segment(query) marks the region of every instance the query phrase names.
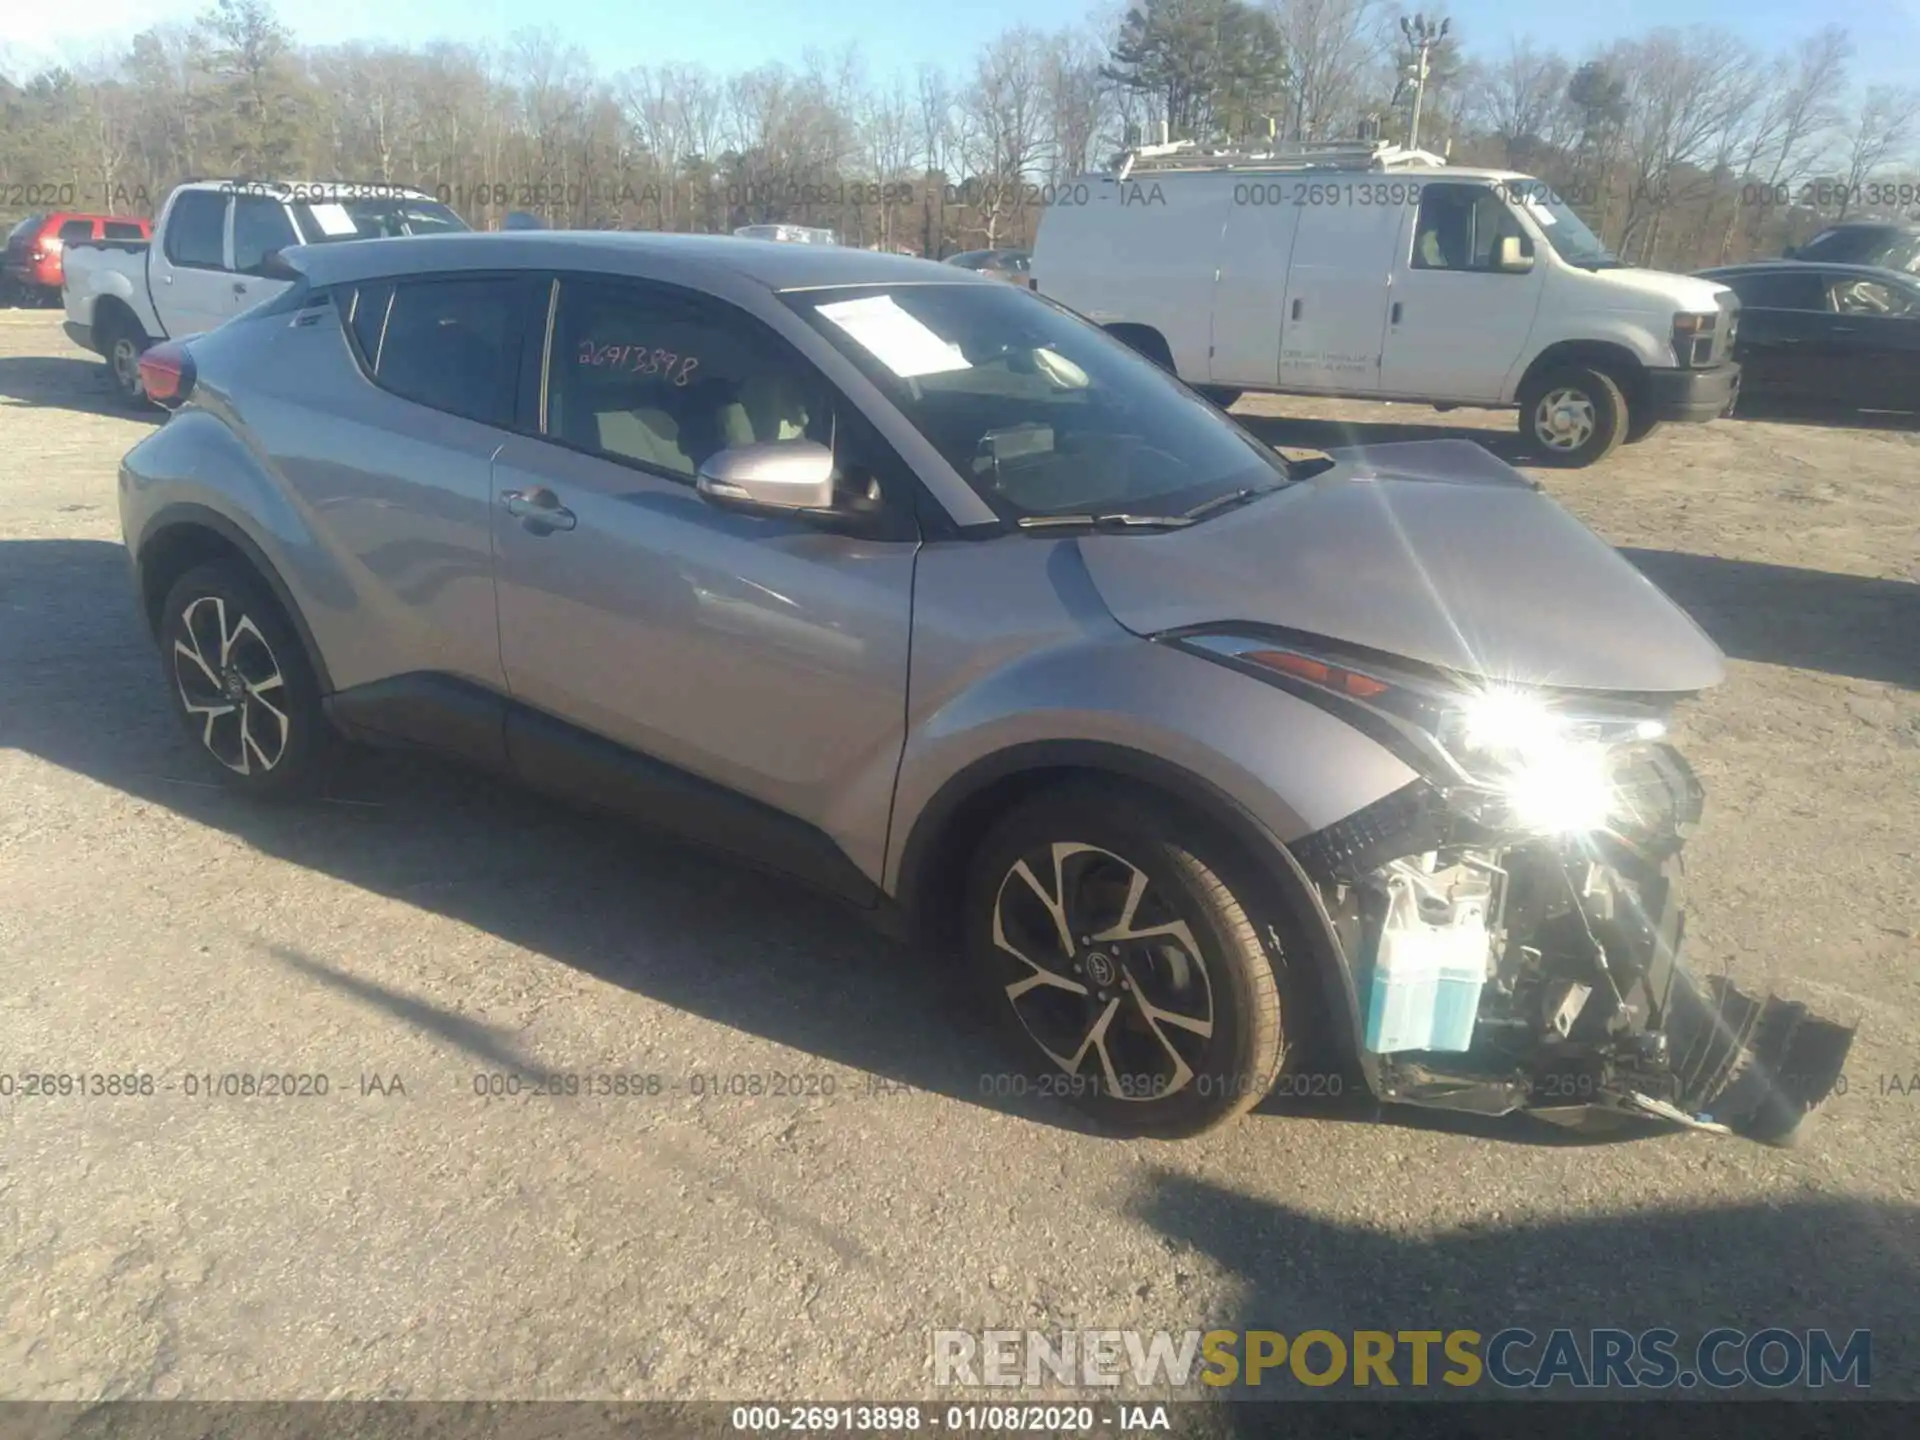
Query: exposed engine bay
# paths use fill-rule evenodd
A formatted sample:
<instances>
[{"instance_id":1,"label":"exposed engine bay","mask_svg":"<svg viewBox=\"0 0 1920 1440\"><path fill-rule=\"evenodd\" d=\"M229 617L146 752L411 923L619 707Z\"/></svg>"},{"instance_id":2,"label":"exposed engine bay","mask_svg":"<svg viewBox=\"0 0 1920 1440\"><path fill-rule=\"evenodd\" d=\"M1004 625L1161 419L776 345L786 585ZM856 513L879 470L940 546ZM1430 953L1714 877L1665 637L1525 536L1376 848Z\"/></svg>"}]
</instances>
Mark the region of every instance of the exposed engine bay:
<instances>
[{"instance_id":1,"label":"exposed engine bay","mask_svg":"<svg viewBox=\"0 0 1920 1440\"><path fill-rule=\"evenodd\" d=\"M1547 1120L1584 1127L1610 1112L1783 1144L1836 1085L1855 1032L1776 996L1754 999L1720 976L1696 983L1677 963L1685 920L1680 902L1681 845L1701 812L1701 791L1679 754L1668 744L1648 742L1616 748L1610 762L1611 816L1592 830L1542 835L1508 827L1511 811L1491 827L1439 787L1418 783L1310 839L1298 856L1318 884L1355 977L1370 1081L1386 1100L1486 1114L1526 1111Z\"/></svg>"}]
</instances>

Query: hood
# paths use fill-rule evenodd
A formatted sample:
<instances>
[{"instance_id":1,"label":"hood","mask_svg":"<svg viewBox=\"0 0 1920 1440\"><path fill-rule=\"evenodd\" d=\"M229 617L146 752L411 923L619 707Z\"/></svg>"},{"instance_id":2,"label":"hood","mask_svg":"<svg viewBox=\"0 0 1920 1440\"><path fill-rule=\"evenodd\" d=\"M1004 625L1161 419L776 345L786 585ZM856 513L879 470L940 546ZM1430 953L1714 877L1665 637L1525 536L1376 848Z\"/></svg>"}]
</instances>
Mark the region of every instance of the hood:
<instances>
[{"instance_id":1,"label":"hood","mask_svg":"<svg viewBox=\"0 0 1920 1440\"><path fill-rule=\"evenodd\" d=\"M1078 542L1093 582L1119 623L1144 636L1185 627L1238 622L1278 627L1460 672L1502 681L1608 692L1685 693L1715 685L1725 675L1722 653L1692 619L1610 546L1526 478L1470 441L1442 440L1333 451L1334 468L1179 531L1091 535Z\"/></svg>"},{"instance_id":2,"label":"hood","mask_svg":"<svg viewBox=\"0 0 1920 1440\"><path fill-rule=\"evenodd\" d=\"M1638 313L1642 311L1675 311L1708 312L1717 308L1719 295L1730 290L1724 283L1696 276L1630 266L1588 272L1575 269L1577 273L1606 291L1605 308Z\"/></svg>"}]
</instances>

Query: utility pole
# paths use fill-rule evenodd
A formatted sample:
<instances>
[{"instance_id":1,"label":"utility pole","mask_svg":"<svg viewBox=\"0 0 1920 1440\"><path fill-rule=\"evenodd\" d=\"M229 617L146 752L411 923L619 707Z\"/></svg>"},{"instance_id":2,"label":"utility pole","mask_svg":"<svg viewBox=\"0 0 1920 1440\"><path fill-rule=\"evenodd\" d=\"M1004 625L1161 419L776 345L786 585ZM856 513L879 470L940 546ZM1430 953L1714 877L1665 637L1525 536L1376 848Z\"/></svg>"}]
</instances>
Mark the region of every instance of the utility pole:
<instances>
[{"instance_id":1,"label":"utility pole","mask_svg":"<svg viewBox=\"0 0 1920 1440\"><path fill-rule=\"evenodd\" d=\"M1407 76L1413 83L1414 89L1407 145L1409 150L1418 148L1418 138L1425 84L1429 78L1431 50L1450 32L1450 18L1440 18L1436 24L1427 20L1424 14L1415 13L1410 22L1404 15L1400 20L1400 27L1414 51L1415 58Z\"/></svg>"}]
</instances>

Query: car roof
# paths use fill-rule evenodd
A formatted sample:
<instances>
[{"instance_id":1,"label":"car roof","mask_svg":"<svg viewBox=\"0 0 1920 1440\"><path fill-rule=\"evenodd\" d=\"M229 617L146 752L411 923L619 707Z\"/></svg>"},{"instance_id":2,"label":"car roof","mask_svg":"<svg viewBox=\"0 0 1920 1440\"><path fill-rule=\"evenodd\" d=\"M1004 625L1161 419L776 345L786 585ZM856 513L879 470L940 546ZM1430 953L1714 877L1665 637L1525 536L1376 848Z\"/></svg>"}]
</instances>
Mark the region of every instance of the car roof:
<instances>
[{"instance_id":1,"label":"car roof","mask_svg":"<svg viewBox=\"0 0 1920 1440\"><path fill-rule=\"evenodd\" d=\"M929 260L850 247L789 243L732 236L603 231L500 231L342 241L287 249L282 258L316 284L325 285L363 279L450 270L585 270L666 280L679 276L697 283L705 275L725 274L774 291L903 283L998 284L957 267Z\"/></svg>"},{"instance_id":2,"label":"car roof","mask_svg":"<svg viewBox=\"0 0 1920 1440\"><path fill-rule=\"evenodd\" d=\"M1905 272L1885 267L1783 258L1716 267L1696 272L1700 277L1711 278L1773 273L1825 272L1856 278L1898 282L1906 289L1920 285L1920 278Z\"/></svg>"}]
</instances>

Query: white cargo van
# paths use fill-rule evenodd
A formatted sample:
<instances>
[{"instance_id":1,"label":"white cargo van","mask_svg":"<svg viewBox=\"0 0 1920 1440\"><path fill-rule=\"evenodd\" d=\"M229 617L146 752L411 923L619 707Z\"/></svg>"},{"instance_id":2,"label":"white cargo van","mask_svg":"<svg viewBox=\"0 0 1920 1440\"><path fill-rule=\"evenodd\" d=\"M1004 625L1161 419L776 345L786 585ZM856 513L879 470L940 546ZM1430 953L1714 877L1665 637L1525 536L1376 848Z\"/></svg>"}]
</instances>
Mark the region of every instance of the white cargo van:
<instances>
[{"instance_id":1,"label":"white cargo van","mask_svg":"<svg viewBox=\"0 0 1920 1440\"><path fill-rule=\"evenodd\" d=\"M1109 171L1057 188L1042 218L1031 264L1032 288L1101 324L1223 405L1248 390L1429 402L1438 406L1519 406L1521 436L1546 462L1588 465L1665 420L1705 421L1728 410L1739 379L1731 355L1739 303L1723 284L1623 265L1545 183L1513 172L1449 167L1437 156L1385 146L1304 145L1261 156L1205 153L1186 142L1131 152Z\"/></svg>"}]
</instances>

